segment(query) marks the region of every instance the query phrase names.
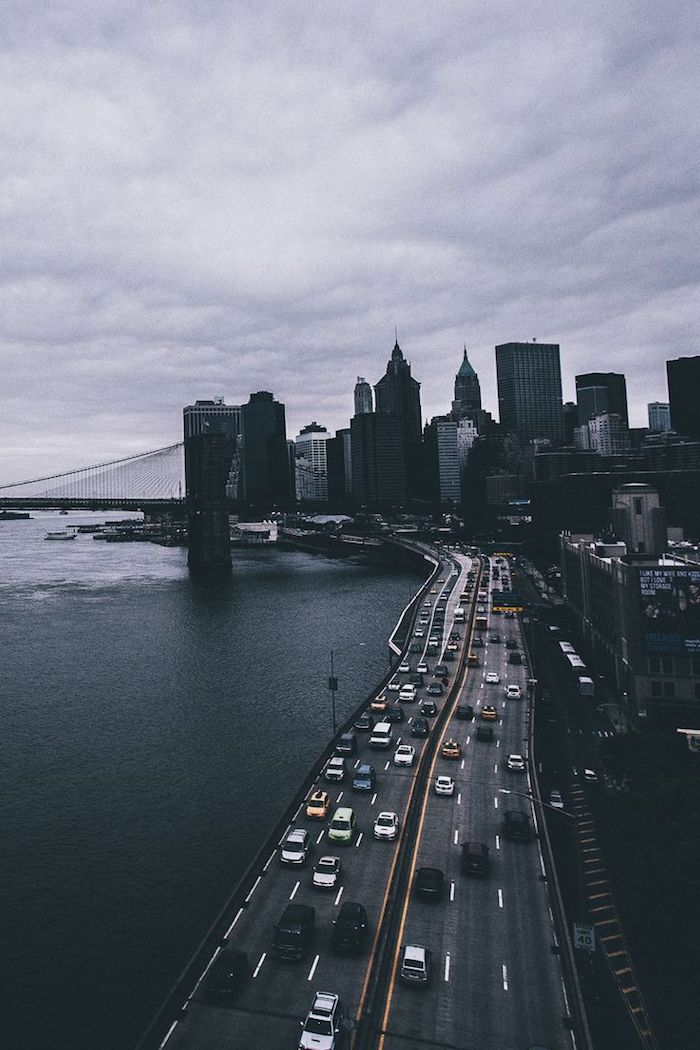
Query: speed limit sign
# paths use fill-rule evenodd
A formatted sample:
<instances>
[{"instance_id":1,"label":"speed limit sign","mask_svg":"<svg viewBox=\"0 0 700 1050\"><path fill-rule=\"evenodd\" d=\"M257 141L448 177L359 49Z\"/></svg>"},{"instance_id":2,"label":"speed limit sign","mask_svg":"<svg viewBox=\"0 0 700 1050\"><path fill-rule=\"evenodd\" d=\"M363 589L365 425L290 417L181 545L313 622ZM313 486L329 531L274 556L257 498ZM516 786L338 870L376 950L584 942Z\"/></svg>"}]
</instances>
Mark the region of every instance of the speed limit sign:
<instances>
[{"instance_id":1,"label":"speed limit sign","mask_svg":"<svg viewBox=\"0 0 700 1050\"><path fill-rule=\"evenodd\" d=\"M574 923L573 927L574 935L574 944L577 949L584 951L591 952L595 952L595 938L594 927L588 924Z\"/></svg>"}]
</instances>

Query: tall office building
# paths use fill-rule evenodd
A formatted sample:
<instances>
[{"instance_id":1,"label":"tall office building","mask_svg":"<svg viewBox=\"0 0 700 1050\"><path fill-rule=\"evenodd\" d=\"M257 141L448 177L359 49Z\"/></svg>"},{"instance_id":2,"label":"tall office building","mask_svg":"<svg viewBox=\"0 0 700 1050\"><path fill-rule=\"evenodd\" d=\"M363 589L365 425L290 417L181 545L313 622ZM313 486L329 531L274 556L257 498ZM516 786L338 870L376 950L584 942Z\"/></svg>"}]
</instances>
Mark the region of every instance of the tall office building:
<instances>
[{"instance_id":1,"label":"tall office building","mask_svg":"<svg viewBox=\"0 0 700 1050\"><path fill-rule=\"evenodd\" d=\"M198 433L190 434L185 437L185 460L186 502L188 521L188 563L192 568L207 569L213 568L228 570L231 565L230 545L226 486L230 468L232 452L232 442L227 434L220 432L209 432L205 429Z\"/></svg>"},{"instance_id":2,"label":"tall office building","mask_svg":"<svg viewBox=\"0 0 700 1050\"><path fill-rule=\"evenodd\" d=\"M328 479L328 501L332 509L344 509L348 504L352 490L351 432L349 427L337 431L334 437L329 439L326 444Z\"/></svg>"},{"instance_id":3,"label":"tall office building","mask_svg":"<svg viewBox=\"0 0 700 1050\"><path fill-rule=\"evenodd\" d=\"M350 430L351 434L352 490L353 502L357 505L403 504L406 499L406 465L401 417L390 413L366 413L352 417Z\"/></svg>"},{"instance_id":4,"label":"tall office building","mask_svg":"<svg viewBox=\"0 0 700 1050\"><path fill-rule=\"evenodd\" d=\"M454 400L452 404L452 416L455 421L468 417L475 418L475 414L481 411L481 396L479 379L468 359L467 352L465 345L463 360L455 377L454 392Z\"/></svg>"},{"instance_id":5,"label":"tall office building","mask_svg":"<svg viewBox=\"0 0 700 1050\"><path fill-rule=\"evenodd\" d=\"M520 343L513 342L495 346L500 420L504 430L515 434L523 443L543 438L555 444L561 444L564 438L562 394L560 363L560 349L558 344Z\"/></svg>"},{"instance_id":6,"label":"tall office building","mask_svg":"<svg viewBox=\"0 0 700 1050\"><path fill-rule=\"evenodd\" d=\"M616 373L591 373L575 376L579 425L584 424L594 417L606 413L613 413L621 418L625 426L629 426L626 384L625 375Z\"/></svg>"},{"instance_id":7,"label":"tall office building","mask_svg":"<svg viewBox=\"0 0 700 1050\"><path fill-rule=\"evenodd\" d=\"M250 395L249 403L242 405L243 433L243 496L248 502L269 504L289 502L290 497L290 478L287 451L285 406L275 400L272 392L260 391Z\"/></svg>"},{"instance_id":8,"label":"tall office building","mask_svg":"<svg viewBox=\"0 0 700 1050\"><path fill-rule=\"evenodd\" d=\"M669 403L653 402L647 404L648 414L648 423L650 432L655 433L666 433L671 430L670 409Z\"/></svg>"},{"instance_id":9,"label":"tall office building","mask_svg":"<svg viewBox=\"0 0 700 1050\"><path fill-rule=\"evenodd\" d=\"M230 442L230 461L226 489L227 496L234 499L239 498L240 453L242 445L242 410L240 405L227 405L222 396L211 400L197 400L194 405L186 406L183 410L183 426L185 443L189 438L202 433L208 434L219 433L226 435Z\"/></svg>"},{"instance_id":10,"label":"tall office building","mask_svg":"<svg viewBox=\"0 0 700 1050\"><path fill-rule=\"evenodd\" d=\"M446 416L433 418L425 428L423 449L426 496L430 499L445 503L457 503L461 501L461 473L460 469L459 424Z\"/></svg>"},{"instance_id":11,"label":"tall office building","mask_svg":"<svg viewBox=\"0 0 700 1050\"><path fill-rule=\"evenodd\" d=\"M411 377L411 366L405 359L397 341L387 365L386 373L375 385L375 395L376 413L394 414L400 419L405 443L420 446L422 433L420 394L420 383Z\"/></svg>"},{"instance_id":12,"label":"tall office building","mask_svg":"<svg viewBox=\"0 0 700 1050\"><path fill-rule=\"evenodd\" d=\"M354 390L354 405L355 415L367 414L374 411L372 388L364 377L358 377Z\"/></svg>"},{"instance_id":13,"label":"tall office building","mask_svg":"<svg viewBox=\"0 0 700 1050\"><path fill-rule=\"evenodd\" d=\"M606 412L595 416L585 424L588 431L588 444L583 447L599 453L602 456L611 456L627 451L630 447L630 440L629 429L618 414ZM584 425L580 428L584 430Z\"/></svg>"},{"instance_id":14,"label":"tall office building","mask_svg":"<svg viewBox=\"0 0 700 1050\"><path fill-rule=\"evenodd\" d=\"M328 498L328 471L327 444L331 437L326 428L315 422L303 428L295 439L295 474L297 499L304 501L326 502Z\"/></svg>"},{"instance_id":15,"label":"tall office building","mask_svg":"<svg viewBox=\"0 0 700 1050\"><path fill-rule=\"evenodd\" d=\"M697 440L700 439L700 356L696 356L666 361L667 371L671 428L681 436Z\"/></svg>"}]
</instances>

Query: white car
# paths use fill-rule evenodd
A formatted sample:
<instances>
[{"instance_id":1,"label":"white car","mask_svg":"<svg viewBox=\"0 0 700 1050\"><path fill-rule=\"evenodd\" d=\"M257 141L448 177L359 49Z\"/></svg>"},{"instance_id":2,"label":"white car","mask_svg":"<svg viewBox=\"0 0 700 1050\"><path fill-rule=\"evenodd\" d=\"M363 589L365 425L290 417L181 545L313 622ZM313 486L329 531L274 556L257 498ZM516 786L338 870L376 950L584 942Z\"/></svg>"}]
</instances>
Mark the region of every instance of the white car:
<instances>
[{"instance_id":1,"label":"white car","mask_svg":"<svg viewBox=\"0 0 700 1050\"><path fill-rule=\"evenodd\" d=\"M490 671L486 673L485 679L486 683L491 684L500 684L500 677L498 673Z\"/></svg>"},{"instance_id":2,"label":"white car","mask_svg":"<svg viewBox=\"0 0 700 1050\"><path fill-rule=\"evenodd\" d=\"M426 607L430 608L432 605L431 601L426 599L423 604L424 604L424 607Z\"/></svg>"},{"instance_id":3,"label":"white car","mask_svg":"<svg viewBox=\"0 0 700 1050\"><path fill-rule=\"evenodd\" d=\"M309 833L304 829L298 828L291 831L282 844L280 854L280 861L285 864L298 865L304 864L310 851L311 845Z\"/></svg>"},{"instance_id":4,"label":"white car","mask_svg":"<svg viewBox=\"0 0 700 1050\"><path fill-rule=\"evenodd\" d=\"M433 587L430 593L433 594L437 594L438 592L438 591L437 587Z\"/></svg>"},{"instance_id":5,"label":"white car","mask_svg":"<svg viewBox=\"0 0 700 1050\"><path fill-rule=\"evenodd\" d=\"M593 770L589 768L585 768L583 771L583 778L585 782L593 784L598 784L598 777L597 773Z\"/></svg>"},{"instance_id":6,"label":"white car","mask_svg":"<svg viewBox=\"0 0 700 1050\"><path fill-rule=\"evenodd\" d=\"M526 767L524 757L519 754L512 753L508 755L507 764L507 768L509 771L522 772L522 773L526 772Z\"/></svg>"},{"instance_id":7,"label":"white car","mask_svg":"<svg viewBox=\"0 0 700 1050\"><path fill-rule=\"evenodd\" d=\"M311 1008L303 1024L300 1039L298 1044L299 1050L334 1050L339 1044L341 1038L344 1019L344 1010L338 995L332 993L317 991Z\"/></svg>"},{"instance_id":8,"label":"white car","mask_svg":"<svg viewBox=\"0 0 700 1050\"><path fill-rule=\"evenodd\" d=\"M396 750L393 759L393 764L397 766L412 766L415 755L415 749L412 745L400 744Z\"/></svg>"},{"instance_id":9,"label":"white car","mask_svg":"<svg viewBox=\"0 0 700 1050\"><path fill-rule=\"evenodd\" d=\"M414 630L414 637L423 637L424 635L424 630L420 627Z\"/></svg>"},{"instance_id":10,"label":"white car","mask_svg":"<svg viewBox=\"0 0 700 1050\"><path fill-rule=\"evenodd\" d=\"M401 683L395 678L388 683L388 690L398 691L401 687Z\"/></svg>"},{"instance_id":11,"label":"white car","mask_svg":"<svg viewBox=\"0 0 700 1050\"><path fill-rule=\"evenodd\" d=\"M436 794L451 796L454 794L455 786L455 782L453 778L447 775L439 775L435 781L434 789Z\"/></svg>"},{"instance_id":12,"label":"white car","mask_svg":"<svg viewBox=\"0 0 700 1050\"><path fill-rule=\"evenodd\" d=\"M375 839L384 839L393 840L397 837L399 823L398 816L394 811L379 812L372 831Z\"/></svg>"},{"instance_id":13,"label":"white car","mask_svg":"<svg viewBox=\"0 0 700 1050\"><path fill-rule=\"evenodd\" d=\"M522 695L520 687L517 685L508 684L505 691L507 699L520 700Z\"/></svg>"},{"instance_id":14,"label":"white car","mask_svg":"<svg viewBox=\"0 0 700 1050\"><path fill-rule=\"evenodd\" d=\"M399 697L399 701L404 702L413 702L416 698L416 687L411 684L405 684L400 686Z\"/></svg>"},{"instance_id":15,"label":"white car","mask_svg":"<svg viewBox=\"0 0 700 1050\"><path fill-rule=\"evenodd\" d=\"M407 661L402 661L399 667L399 673L406 673L410 672L410 663Z\"/></svg>"},{"instance_id":16,"label":"white car","mask_svg":"<svg viewBox=\"0 0 700 1050\"><path fill-rule=\"evenodd\" d=\"M564 806L563 799L560 791L556 789L550 790L549 799L549 804L552 809L563 810Z\"/></svg>"},{"instance_id":17,"label":"white car","mask_svg":"<svg viewBox=\"0 0 700 1050\"><path fill-rule=\"evenodd\" d=\"M428 673L428 667L425 661L420 660L415 670L419 673Z\"/></svg>"},{"instance_id":18,"label":"white car","mask_svg":"<svg viewBox=\"0 0 700 1050\"><path fill-rule=\"evenodd\" d=\"M333 856L322 856L313 868L312 885L319 888L334 888L338 880L341 868L341 863L340 858Z\"/></svg>"}]
</instances>

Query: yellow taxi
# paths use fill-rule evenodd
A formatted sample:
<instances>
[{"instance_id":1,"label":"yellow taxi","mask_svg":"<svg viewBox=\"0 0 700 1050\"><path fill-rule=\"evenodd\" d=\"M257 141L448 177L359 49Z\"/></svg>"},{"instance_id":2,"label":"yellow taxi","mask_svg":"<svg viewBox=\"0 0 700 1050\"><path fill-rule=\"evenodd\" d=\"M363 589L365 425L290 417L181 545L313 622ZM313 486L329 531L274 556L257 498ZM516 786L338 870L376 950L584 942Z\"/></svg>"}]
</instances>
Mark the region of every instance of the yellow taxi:
<instances>
[{"instance_id":1,"label":"yellow taxi","mask_svg":"<svg viewBox=\"0 0 700 1050\"><path fill-rule=\"evenodd\" d=\"M382 695L379 695L372 700L370 704L370 709L373 711L377 711L382 712L387 710L389 705L386 696Z\"/></svg>"},{"instance_id":2,"label":"yellow taxi","mask_svg":"<svg viewBox=\"0 0 700 1050\"><path fill-rule=\"evenodd\" d=\"M488 721L496 721L498 718L498 716L496 708L492 706L487 705L482 708L481 713L481 719Z\"/></svg>"},{"instance_id":3,"label":"yellow taxi","mask_svg":"<svg viewBox=\"0 0 700 1050\"><path fill-rule=\"evenodd\" d=\"M307 802L306 809L306 817L313 819L324 819L327 815L330 805L330 801L328 793L322 790L318 790L312 794Z\"/></svg>"},{"instance_id":4,"label":"yellow taxi","mask_svg":"<svg viewBox=\"0 0 700 1050\"><path fill-rule=\"evenodd\" d=\"M457 741L450 739L443 744L442 751L442 757L450 759L460 759L462 752L461 745Z\"/></svg>"}]
</instances>

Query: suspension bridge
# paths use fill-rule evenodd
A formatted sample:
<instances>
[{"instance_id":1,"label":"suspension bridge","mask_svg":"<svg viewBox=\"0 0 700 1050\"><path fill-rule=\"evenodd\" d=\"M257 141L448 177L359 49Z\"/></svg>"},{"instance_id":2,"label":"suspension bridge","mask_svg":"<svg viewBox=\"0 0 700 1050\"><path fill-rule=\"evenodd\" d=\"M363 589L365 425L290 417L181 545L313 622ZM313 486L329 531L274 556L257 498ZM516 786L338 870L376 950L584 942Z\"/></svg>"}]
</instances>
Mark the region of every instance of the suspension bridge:
<instances>
[{"instance_id":1,"label":"suspension bridge","mask_svg":"<svg viewBox=\"0 0 700 1050\"><path fill-rule=\"evenodd\" d=\"M75 469L67 472L20 482L0 484L0 508L40 508L140 509L144 506L175 506L184 503L185 491L184 458L184 443L179 443L112 461Z\"/></svg>"}]
</instances>

